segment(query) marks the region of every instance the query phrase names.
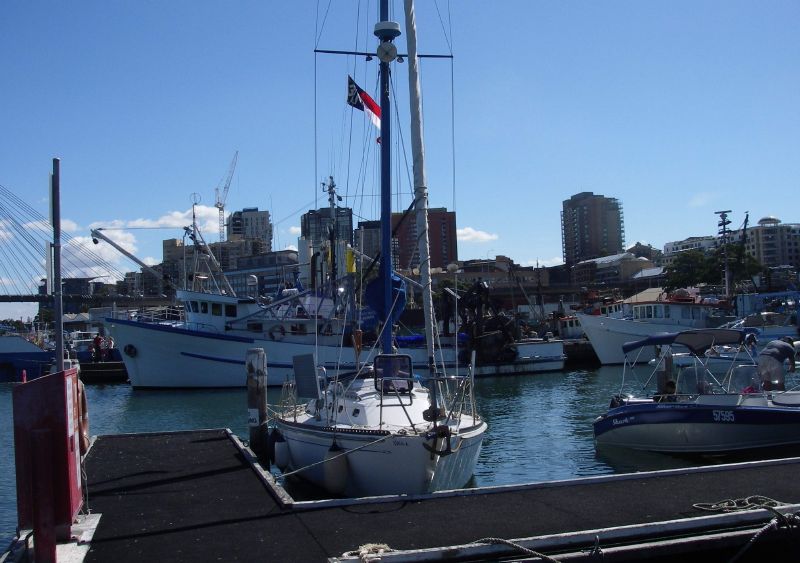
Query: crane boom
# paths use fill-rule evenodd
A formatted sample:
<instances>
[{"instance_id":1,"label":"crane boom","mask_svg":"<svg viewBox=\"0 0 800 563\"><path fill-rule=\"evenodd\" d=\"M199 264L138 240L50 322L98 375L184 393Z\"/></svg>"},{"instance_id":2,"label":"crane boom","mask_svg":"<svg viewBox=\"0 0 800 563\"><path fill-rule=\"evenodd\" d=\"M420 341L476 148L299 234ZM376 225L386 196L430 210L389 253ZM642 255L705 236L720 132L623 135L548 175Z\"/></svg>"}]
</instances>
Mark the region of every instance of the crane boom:
<instances>
[{"instance_id":1,"label":"crane boom","mask_svg":"<svg viewBox=\"0 0 800 563\"><path fill-rule=\"evenodd\" d=\"M159 294L163 294L163 276L161 272L159 272L119 245L111 239L100 232L103 228L91 229L90 233L96 244L98 239L103 240L122 254L130 259L142 267L143 271L146 271L152 275L158 280L159 286Z\"/></svg>"},{"instance_id":2,"label":"crane boom","mask_svg":"<svg viewBox=\"0 0 800 563\"><path fill-rule=\"evenodd\" d=\"M224 220L225 216L224 212L225 204L238 159L238 149L234 155L226 179L225 177L224 185L221 181L220 184L215 190L216 200L215 205L219 211L219 239L222 243L225 239L225 229Z\"/></svg>"}]
</instances>

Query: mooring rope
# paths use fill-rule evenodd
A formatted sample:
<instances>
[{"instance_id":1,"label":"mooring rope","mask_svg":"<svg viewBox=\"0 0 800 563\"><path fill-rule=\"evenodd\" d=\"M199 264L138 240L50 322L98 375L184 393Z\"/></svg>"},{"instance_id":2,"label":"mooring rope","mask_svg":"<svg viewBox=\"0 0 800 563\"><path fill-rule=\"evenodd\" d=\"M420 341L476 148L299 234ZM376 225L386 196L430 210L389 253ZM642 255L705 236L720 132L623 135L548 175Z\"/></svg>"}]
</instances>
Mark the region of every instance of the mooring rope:
<instances>
[{"instance_id":1,"label":"mooring rope","mask_svg":"<svg viewBox=\"0 0 800 563\"><path fill-rule=\"evenodd\" d=\"M778 511L776 507L788 505L787 503L759 495L753 495L743 498L727 499L714 503L696 503L692 505L699 510L728 513L749 510L764 509L776 515L752 536L728 562L735 563L767 532L784 528L790 529L800 527L800 513L794 513L784 514Z\"/></svg>"},{"instance_id":2,"label":"mooring rope","mask_svg":"<svg viewBox=\"0 0 800 563\"><path fill-rule=\"evenodd\" d=\"M387 435L381 437L378 439L352 449L346 450L330 458L321 460L292 471L286 473L282 473L282 477L286 477L298 473L341 457L378 443L386 440L393 435Z\"/></svg>"},{"instance_id":3,"label":"mooring rope","mask_svg":"<svg viewBox=\"0 0 800 563\"><path fill-rule=\"evenodd\" d=\"M787 504L761 495L752 495L744 498L734 499L727 499L713 503L696 503L691 506L700 510L718 512L733 512L746 510L765 509L770 509Z\"/></svg>"},{"instance_id":4,"label":"mooring rope","mask_svg":"<svg viewBox=\"0 0 800 563\"><path fill-rule=\"evenodd\" d=\"M358 556L361 562L381 561L383 553L389 553L395 551L386 544L378 543L368 543L361 546L356 550L350 551L343 553L342 557L351 557Z\"/></svg>"},{"instance_id":5,"label":"mooring rope","mask_svg":"<svg viewBox=\"0 0 800 563\"><path fill-rule=\"evenodd\" d=\"M559 563L558 560L536 551L525 547L512 541L501 538L492 537L488 537L470 542L473 543L494 544L505 545L512 547L521 552L541 559L550 563Z\"/></svg>"}]
</instances>

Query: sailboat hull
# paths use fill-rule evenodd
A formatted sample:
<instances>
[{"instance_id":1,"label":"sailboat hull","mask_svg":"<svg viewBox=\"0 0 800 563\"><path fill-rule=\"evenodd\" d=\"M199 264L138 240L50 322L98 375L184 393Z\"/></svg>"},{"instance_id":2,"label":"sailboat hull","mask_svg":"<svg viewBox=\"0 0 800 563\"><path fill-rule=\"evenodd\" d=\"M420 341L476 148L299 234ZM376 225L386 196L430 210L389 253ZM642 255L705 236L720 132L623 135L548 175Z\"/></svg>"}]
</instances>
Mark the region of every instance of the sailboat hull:
<instances>
[{"instance_id":1,"label":"sailboat hull","mask_svg":"<svg viewBox=\"0 0 800 563\"><path fill-rule=\"evenodd\" d=\"M376 496L399 494L423 494L435 491L462 488L472 476L487 425L482 422L470 428L462 429L458 436L450 438L452 453L448 455L433 455L424 445L433 445L433 439L426 440L424 435L409 435L391 434L387 432L350 429L315 428L309 425L282 420L277 422L277 427L289 445L290 465L286 471L309 467L295 475L322 488L326 488L326 464L322 463L335 438L336 442L347 454L347 474L342 495L350 497ZM447 445L438 440L437 449L441 450Z\"/></svg>"}]
</instances>

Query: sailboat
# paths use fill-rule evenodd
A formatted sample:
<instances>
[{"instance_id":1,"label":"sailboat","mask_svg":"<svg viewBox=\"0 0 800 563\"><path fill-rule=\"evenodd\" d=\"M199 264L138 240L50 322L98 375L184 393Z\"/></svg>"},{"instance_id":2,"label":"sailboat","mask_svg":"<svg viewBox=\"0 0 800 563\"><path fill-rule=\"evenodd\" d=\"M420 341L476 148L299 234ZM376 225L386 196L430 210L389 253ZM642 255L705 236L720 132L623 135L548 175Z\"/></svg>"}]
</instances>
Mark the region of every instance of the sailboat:
<instances>
[{"instance_id":1,"label":"sailboat","mask_svg":"<svg viewBox=\"0 0 800 563\"><path fill-rule=\"evenodd\" d=\"M382 353L375 356L373 362L352 373L330 372L315 365L313 354L294 357L294 381L285 383L272 437L274 448L273 459L285 476L294 475L324 488L333 495L368 496L394 494L418 494L463 487L472 475L487 427L476 411L471 375L457 376L440 373L435 362L432 302L427 233L427 192L424 166L413 2L406 0L406 12L415 192L418 226L423 225L420 241L421 270L429 376L424 380L414 374L410 356L393 352L392 320L398 314L397 297L403 293L392 270L391 228L390 119L381 120L381 252L380 273L372 288L383 300L381 311L383 326L379 339ZM375 35L380 39L377 53L380 60L380 106L382 115L390 117L389 80L390 64L398 57L394 41L400 34L400 25L388 20L388 0L381 0L380 20L375 27Z\"/></svg>"}]
</instances>

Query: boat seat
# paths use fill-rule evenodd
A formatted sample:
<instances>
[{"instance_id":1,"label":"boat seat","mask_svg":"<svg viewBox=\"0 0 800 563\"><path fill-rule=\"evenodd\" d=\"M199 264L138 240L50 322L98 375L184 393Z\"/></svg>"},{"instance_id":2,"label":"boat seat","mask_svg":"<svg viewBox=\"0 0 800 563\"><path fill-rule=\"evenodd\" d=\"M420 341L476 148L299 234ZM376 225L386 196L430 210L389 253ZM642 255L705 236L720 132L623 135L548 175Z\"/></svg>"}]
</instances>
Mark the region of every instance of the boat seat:
<instances>
[{"instance_id":1,"label":"boat seat","mask_svg":"<svg viewBox=\"0 0 800 563\"><path fill-rule=\"evenodd\" d=\"M790 392L781 392L773 393L771 398L773 404L780 406L793 407L800 407L800 393L792 391Z\"/></svg>"},{"instance_id":2,"label":"boat seat","mask_svg":"<svg viewBox=\"0 0 800 563\"><path fill-rule=\"evenodd\" d=\"M298 397L305 398L313 398L320 399L322 395L320 382L320 378L317 374L317 369L313 354L298 355L293 357L293 362L295 386Z\"/></svg>"}]
</instances>

